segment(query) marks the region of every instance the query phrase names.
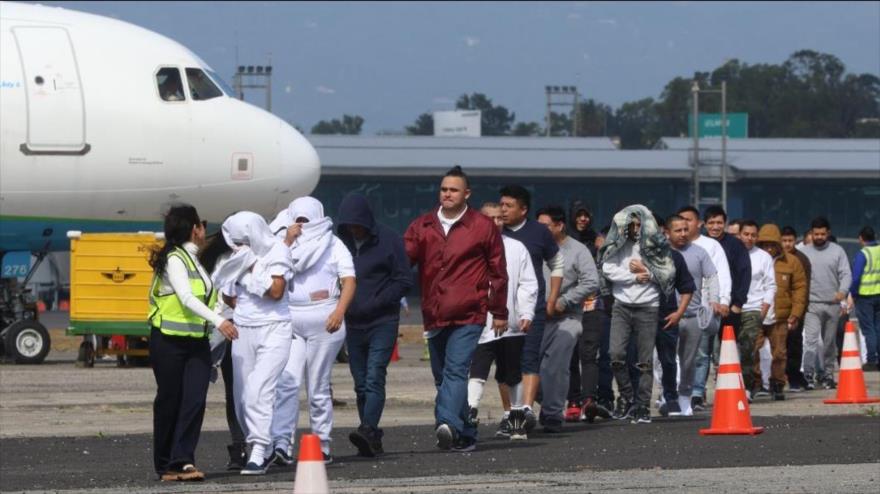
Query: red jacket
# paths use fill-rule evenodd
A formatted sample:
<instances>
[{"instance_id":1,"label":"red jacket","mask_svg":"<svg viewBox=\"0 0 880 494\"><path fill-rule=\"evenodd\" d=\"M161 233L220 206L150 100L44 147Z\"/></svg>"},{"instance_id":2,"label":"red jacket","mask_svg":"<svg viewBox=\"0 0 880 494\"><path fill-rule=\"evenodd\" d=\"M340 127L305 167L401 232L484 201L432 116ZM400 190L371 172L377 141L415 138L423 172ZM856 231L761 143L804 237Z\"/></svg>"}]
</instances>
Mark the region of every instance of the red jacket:
<instances>
[{"instance_id":1,"label":"red jacket","mask_svg":"<svg viewBox=\"0 0 880 494\"><path fill-rule=\"evenodd\" d=\"M460 220L450 228L448 236L444 233L435 209L415 219L408 228L404 236L406 252L412 263L419 265L419 276L422 294L422 307L424 326L428 331L446 327L472 324L485 325L487 310L496 318L507 321L507 271L502 238L499 230L490 219L469 207Z\"/></svg>"}]
</instances>

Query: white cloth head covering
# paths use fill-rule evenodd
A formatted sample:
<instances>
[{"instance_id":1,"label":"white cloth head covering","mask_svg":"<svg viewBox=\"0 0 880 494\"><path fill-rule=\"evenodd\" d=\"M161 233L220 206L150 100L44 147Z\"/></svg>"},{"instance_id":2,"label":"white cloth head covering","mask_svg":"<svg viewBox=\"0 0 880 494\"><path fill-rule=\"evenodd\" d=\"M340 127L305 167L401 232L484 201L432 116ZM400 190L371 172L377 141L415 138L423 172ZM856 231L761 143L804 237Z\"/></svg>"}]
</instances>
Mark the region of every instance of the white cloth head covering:
<instances>
[{"instance_id":1,"label":"white cloth head covering","mask_svg":"<svg viewBox=\"0 0 880 494\"><path fill-rule=\"evenodd\" d=\"M290 249L296 272L301 272L314 266L331 245L334 237L332 230L333 224L332 220L324 214L323 206L319 200L309 196L296 199L290 203L287 209L279 213L273 223L272 231L279 231L277 235L282 236L281 226L285 227L293 224L297 218L306 218L308 222L302 224L302 233L293 244Z\"/></svg>"},{"instance_id":2,"label":"white cloth head covering","mask_svg":"<svg viewBox=\"0 0 880 494\"><path fill-rule=\"evenodd\" d=\"M234 254L216 273L213 280L217 286L222 287L237 281L249 272L253 274L252 278L254 290L266 285L271 286L271 277L293 269L292 262L284 245L273 236L269 227L261 216L249 211L244 211L232 215L223 222L221 230L227 244L233 247Z\"/></svg>"}]
</instances>

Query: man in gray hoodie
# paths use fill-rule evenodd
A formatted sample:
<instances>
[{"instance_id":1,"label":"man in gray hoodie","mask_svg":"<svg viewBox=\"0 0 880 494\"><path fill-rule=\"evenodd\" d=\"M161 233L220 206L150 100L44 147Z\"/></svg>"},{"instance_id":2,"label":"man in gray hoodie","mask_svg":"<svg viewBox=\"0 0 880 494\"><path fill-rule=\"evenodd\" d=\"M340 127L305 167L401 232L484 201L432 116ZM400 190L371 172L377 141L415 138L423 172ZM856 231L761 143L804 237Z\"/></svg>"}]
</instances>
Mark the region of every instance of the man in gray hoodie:
<instances>
[{"instance_id":1,"label":"man in gray hoodie","mask_svg":"<svg viewBox=\"0 0 880 494\"><path fill-rule=\"evenodd\" d=\"M811 267L809 290L809 302L804 322L803 347L803 370L806 381L811 384L815 375L816 383L823 385L825 389L836 389L836 383L833 377L837 354L836 332L840 316L845 310L846 296L852 280L852 275L845 251L838 245L828 240L830 233L830 224L825 217L817 217L811 222L812 243L799 248L808 257ZM816 375L816 364L817 356L821 352L823 369Z\"/></svg>"},{"instance_id":2,"label":"man in gray hoodie","mask_svg":"<svg viewBox=\"0 0 880 494\"><path fill-rule=\"evenodd\" d=\"M566 234L565 213L561 207L551 206L538 211L537 220L548 227L564 258L563 278L553 317L548 317L542 341L540 375L543 397L541 405L540 420L545 432L552 433L561 431L570 376L570 363L572 352L582 332L583 303L586 298L598 292L599 282L598 273L592 255L584 245ZM545 266L544 271L545 280L550 280L550 272Z\"/></svg>"}]
</instances>

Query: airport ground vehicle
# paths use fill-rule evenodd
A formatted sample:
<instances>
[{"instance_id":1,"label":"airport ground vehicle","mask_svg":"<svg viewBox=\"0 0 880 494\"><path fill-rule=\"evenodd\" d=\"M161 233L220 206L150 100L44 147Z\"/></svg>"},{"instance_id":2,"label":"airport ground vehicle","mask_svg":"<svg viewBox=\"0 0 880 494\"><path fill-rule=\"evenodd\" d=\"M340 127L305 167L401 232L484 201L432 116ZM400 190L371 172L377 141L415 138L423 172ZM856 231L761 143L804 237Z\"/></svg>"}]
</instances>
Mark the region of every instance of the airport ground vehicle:
<instances>
[{"instance_id":1,"label":"airport ground vehicle","mask_svg":"<svg viewBox=\"0 0 880 494\"><path fill-rule=\"evenodd\" d=\"M150 329L148 322L148 295L153 273L148 261L150 251L161 242L161 235L150 232L128 233L85 233L67 232L71 242L71 280L70 323L66 335L83 336L77 360L78 365L89 367L94 365L95 359L107 355L122 355L129 358L144 359L148 354L147 345ZM125 336L124 348L102 348L97 337L111 337L117 335Z\"/></svg>"}]
</instances>

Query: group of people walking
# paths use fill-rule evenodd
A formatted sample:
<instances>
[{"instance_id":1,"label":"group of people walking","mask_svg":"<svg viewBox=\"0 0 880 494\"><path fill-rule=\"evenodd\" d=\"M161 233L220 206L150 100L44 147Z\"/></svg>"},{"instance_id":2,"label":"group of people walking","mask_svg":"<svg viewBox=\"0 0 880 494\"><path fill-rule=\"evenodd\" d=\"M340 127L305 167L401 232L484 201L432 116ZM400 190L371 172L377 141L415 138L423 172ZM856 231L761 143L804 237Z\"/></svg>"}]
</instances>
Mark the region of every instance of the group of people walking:
<instances>
[{"instance_id":1,"label":"group of people walking","mask_svg":"<svg viewBox=\"0 0 880 494\"><path fill-rule=\"evenodd\" d=\"M270 223L252 212L237 212L224 221L220 233L206 245L205 226L192 206L174 206L165 217L165 245L150 258L156 274L150 292L151 356L158 389L154 407L154 467L162 480L203 480L194 460L212 366L221 366L227 386L227 417L231 430L230 465L245 475L262 475L272 463L291 464L301 386L307 389L311 430L319 436L326 463L332 461L330 438L334 418L329 375L340 346L346 342L361 425L348 436L360 456L372 457L383 453L380 419L384 408L386 371L398 333L400 302L413 287L411 268L417 268L425 333L436 390L434 429L439 449L467 452L476 449L480 406L492 363L504 412L495 435L523 442L539 423L548 434L561 431L565 421L611 419L651 423L651 397L655 378L663 385L658 405L661 416L686 416L706 409L706 386L720 327L732 324L737 336L746 388L754 398L766 393L784 400L784 392L834 386L837 324L851 291L867 343L867 368L877 368L877 321L880 317L880 251L871 228L862 229L864 248L854 262L855 278L842 248L829 240L830 226L823 217L813 220L806 245L797 250L794 230L748 220L729 221L723 208L710 207L702 214L690 205L665 218L639 204L617 212L606 232L595 232L591 213L583 203L540 208L533 216L530 192L517 184L501 188L498 200L472 209L468 176L457 166L441 177L438 205L413 221L402 237L376 221L364 196L354 193L342 199L336 226L313 197L297 198ZM769 342L769 366L760 364L765 342Z\"/></svg>"}]
</instances>

